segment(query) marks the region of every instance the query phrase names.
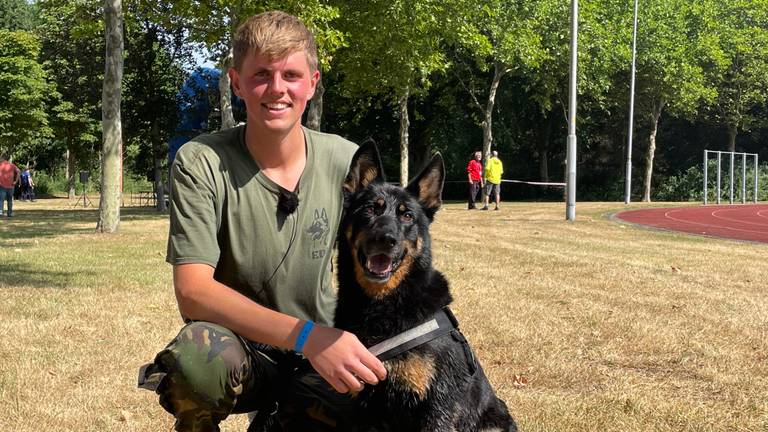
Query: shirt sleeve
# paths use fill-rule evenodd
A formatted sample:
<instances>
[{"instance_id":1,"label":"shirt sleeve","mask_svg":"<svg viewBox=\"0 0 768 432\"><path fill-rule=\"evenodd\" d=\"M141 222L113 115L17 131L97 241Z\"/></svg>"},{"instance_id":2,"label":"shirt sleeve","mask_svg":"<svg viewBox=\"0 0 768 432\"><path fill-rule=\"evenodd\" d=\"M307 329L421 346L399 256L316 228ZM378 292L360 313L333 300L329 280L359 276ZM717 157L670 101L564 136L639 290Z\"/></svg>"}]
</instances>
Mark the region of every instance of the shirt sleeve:
<instances>
[{"instance_id":1,"label":"shirt sleeve","mask_svg":"<svg viewBox=\"0 0 768 432\"><path fill-rule=\"evenodd\" d=\"M216 267L220 256L220 250L217 240L218 222L216 200L216 194L210 178L187 168L178 159L172 164L171 177L172 186L171 190L170 223L166 261L172 265L192 263L201 263Z\"/></svg>"}]
</instances>

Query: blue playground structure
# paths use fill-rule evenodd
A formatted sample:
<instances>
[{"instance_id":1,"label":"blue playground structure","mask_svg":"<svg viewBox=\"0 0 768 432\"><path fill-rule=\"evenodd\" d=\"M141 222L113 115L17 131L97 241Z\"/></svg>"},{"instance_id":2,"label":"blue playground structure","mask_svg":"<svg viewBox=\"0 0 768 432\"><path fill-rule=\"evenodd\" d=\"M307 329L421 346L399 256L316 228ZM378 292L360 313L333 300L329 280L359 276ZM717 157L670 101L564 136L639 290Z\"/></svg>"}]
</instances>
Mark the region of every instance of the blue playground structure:
<instances>
[{"instance_id":1,"label":"blue playground structure","mask_svg":"<svg viewBox=\"0 0 768 432\"><path fill-rule=\"evenodd\" d=\"M211 115L211 111L217 109L218 89L218 84L220 73L218 69L202 67L193 71L182 87L178 95L180 116L180 121L176 130L176 134L169 142L169 152L168 156L169 166L171 165L179 148L191 139L200 134L208 131L208 121Z\"/></svg>"}]
</instances>

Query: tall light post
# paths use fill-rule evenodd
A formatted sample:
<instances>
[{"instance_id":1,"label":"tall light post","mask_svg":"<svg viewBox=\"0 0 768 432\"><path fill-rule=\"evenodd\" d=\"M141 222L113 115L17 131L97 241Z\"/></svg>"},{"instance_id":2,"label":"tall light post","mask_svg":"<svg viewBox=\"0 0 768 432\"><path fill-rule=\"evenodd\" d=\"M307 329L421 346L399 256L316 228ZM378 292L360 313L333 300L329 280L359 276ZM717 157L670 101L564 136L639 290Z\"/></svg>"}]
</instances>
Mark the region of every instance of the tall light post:
<instances>
[{"instance_id":1,"label":"tall light post","mask_svg":"<svg viewBox=\"0 0 768 432\"><path fill-rule=\"evenodd\" d=\"M571 46L571 59L570 72L569 95L568 129L567 148L567 164L566 216L567 220L571 221L575 220L576 169L576 117L577 89L577 47L578 25L578 0L572 0Z\"/></svg>"},{"instance_id":2,"label":"tall light post","mask_svg":"<svg viewBox=\"0 0 768 432\"><path fill-rule=\"evenodd\" d=\"M628 134L627 157L626 166L625 197L625 204L629 204L631 200L632 157L633 129L634 104L635 88L636 62L636 50L637 28L638 6L638 0L635 0L634 5L634 19L633 30L632 55L630 94L629 119Z\"/></svg>"}]
</instances>

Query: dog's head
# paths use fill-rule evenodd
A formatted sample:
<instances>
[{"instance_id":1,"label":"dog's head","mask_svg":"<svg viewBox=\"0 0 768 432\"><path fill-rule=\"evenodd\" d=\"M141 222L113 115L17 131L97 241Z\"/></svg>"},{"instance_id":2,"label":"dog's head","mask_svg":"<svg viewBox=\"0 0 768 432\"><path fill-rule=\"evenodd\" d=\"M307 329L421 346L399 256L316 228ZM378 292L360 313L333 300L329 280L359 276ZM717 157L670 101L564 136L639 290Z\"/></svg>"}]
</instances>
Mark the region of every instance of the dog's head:
<instances>
[{"instance_id":1,"label":"dog's head","mask_svg":"<svg viewBox=\"0 0 768 432\"><path fill-rule=\"evenodd\" d=\"M359 148L352 161L349 172L344 184L345 214L340 231L353 261L356 279L369 297L380 298L394 290L408 274L419 269L425 270L431 267L430 241L428 228L441 204L441 195L444 178L444 167L442 157L437 153L415 179L405 188L386 183L378 150L374 144L365 144Z\"/></svg>"}]
</instances>

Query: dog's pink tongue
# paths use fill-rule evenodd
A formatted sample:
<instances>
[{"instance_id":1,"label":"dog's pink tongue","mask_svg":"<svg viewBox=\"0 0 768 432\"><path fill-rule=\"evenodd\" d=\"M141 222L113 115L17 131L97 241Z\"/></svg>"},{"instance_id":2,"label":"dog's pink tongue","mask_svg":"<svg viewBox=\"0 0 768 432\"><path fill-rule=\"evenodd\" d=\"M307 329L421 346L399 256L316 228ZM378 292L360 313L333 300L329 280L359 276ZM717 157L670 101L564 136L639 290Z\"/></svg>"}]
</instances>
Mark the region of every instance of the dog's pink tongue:
<instances>
[{"instance_id":1,"label":"dog's pink tongue","mask_svg":"<svg viewBox=\"0 0 768 432\"><path fill-rule=\"evenodd\" d=\"M392 259L386 255L380 254L368 258L367 263L368 270L375 274L385 274L391 270Z\"/></svg>"}]
</instances>

